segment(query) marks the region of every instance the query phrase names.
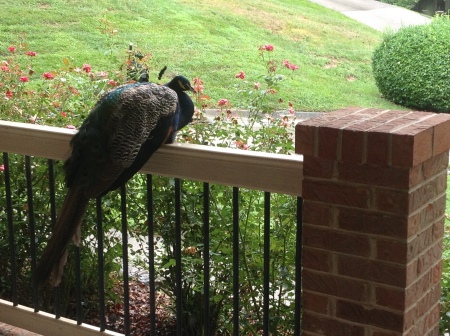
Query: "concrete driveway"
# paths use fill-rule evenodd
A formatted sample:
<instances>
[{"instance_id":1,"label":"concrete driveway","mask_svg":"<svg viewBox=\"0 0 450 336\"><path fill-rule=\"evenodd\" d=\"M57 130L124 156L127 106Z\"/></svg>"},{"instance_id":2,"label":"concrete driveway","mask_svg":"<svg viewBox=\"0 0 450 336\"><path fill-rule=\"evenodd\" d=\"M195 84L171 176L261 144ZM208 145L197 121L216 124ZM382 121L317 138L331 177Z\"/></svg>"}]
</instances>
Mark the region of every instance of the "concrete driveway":
<instances>
[{"instance_id":1,"label":"concrete driveway","mask_svg":"<svg viewBox=\"0 0 450 336\"><path fill-rule=\"evenodd\" d=\"M412 25L425 24L429 22L430 18L413 11L400 7L387 4L373 0L309 0L309 1L330 9L340 12L345 15L370 27L379 31L384 31L388 30L392 31L396 31L402 27Z\"/></svg>"}]
</instances>

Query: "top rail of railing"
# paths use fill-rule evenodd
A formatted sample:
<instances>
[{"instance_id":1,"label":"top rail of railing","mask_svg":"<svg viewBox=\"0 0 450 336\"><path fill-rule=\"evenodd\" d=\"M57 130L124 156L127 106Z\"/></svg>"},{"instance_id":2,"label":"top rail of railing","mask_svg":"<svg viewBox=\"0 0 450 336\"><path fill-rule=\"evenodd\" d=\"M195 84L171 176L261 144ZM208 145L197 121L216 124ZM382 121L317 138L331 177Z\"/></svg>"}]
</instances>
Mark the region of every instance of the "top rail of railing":
<instances>
[{"instance_id":1,"label":"top rail of railing","mask_svg":"<svg viewBox=\"0 0 450 336\"><path fill-rule=\"evenodd\" d=\"M162 146L152 157L140 171L146 173L226 185L292 195L301 196L303 169L303 158L298 155L284 155L207 146L177 143ZM5 152L46 158L56 160L65 160L70 154L70 141L76 130L54 127L4 121L0 121L0 152Z\"/></svg>"}]
</instances>

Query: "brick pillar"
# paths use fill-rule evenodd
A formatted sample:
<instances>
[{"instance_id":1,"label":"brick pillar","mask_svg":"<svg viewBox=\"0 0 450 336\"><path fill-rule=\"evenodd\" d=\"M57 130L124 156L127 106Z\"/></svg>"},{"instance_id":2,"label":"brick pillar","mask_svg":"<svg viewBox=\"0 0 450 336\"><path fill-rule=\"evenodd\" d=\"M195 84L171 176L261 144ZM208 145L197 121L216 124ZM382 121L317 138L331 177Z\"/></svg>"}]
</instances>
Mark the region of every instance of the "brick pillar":
<instances>
[{"instance_id":1,"label":"brick pillar","mask_svg":"<svg viewBox=\"0 0 450 336\"><path fill-rule=\"evenodd\" d=\"M444 226L445 195L450 143L450 115L419 112L348 108L299 123L296 128L296 152L304 155L303 207L303 336L323 335L330 336L357 336L438 335L442 242Z\"/></svg>"}]
</instances>

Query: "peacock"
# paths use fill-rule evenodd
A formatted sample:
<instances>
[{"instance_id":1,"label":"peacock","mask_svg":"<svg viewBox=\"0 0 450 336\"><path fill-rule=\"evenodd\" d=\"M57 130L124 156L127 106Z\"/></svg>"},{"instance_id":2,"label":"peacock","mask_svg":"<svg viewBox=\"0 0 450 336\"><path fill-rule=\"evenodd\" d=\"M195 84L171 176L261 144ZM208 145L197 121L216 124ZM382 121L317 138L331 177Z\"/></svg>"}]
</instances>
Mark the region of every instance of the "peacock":
<instances>
[{"instance_id":1,"label":"peacock","mask_svg":"<svg viewBox=\"0 0 450 336\"><path fill-rule=\"evenodd\" d=\"M37 266L34 278L36 284L41 285L51 276L51 284L56 287L60 284L68 253L68 245L73 237L75 244L80 245L80 230L81 222L88 207L89 199L104 195L120 187L136 173L162 144L173 142L178 131L192 120L194 105L186 91L195 92L188 79L182 76L176 76L164 86L147 82L122 85L102 96L96 104L71 141L72 152L70 157L64 162L65 182L68 189L52 234Z\"/></svg>"}]
</instances>

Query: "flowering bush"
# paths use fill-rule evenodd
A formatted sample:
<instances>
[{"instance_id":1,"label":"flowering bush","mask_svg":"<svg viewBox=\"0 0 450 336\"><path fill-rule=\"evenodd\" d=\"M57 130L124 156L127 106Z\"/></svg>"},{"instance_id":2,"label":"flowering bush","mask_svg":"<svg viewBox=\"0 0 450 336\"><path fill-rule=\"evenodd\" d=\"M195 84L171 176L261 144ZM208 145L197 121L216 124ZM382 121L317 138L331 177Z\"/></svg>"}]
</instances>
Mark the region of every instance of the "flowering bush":
<instances>
[{"instance_id":1,"label":"flowering bush","mask_svg":"<svg viewBox=\"0 0 450 336\"><path fill-rule=\"evenodd\" d=\"M239 97L236 101L220 97L214 99L207 95L207 88L202 79L197 77L192 80L196 93L194 98L196 109L193 123L178 133L178 141L200 144L289 154L293 151L292 131L295 120L294 106L289 102L284 102L280 93L284 84L299 67L287 60L279 61L274 58L275 50L274 45L259 46L259 56L266 68L265 74L253 77L240 70L231 76ZM128 56L116 70L99 71L89 64L77 64L75 60L64 58L61 69L50 69L38 74L33 68L33 60L38 54L20 47L10 46L8 57L2 61L0 76L0 119L75 128L79 126L100 96L117 85L140 78L148 67L145 56L129 51ZM245 210L240 215L240 254L242 299L241 334L257 334L261 327L261 307L262 279L260 275L264 247L261 232L264 198L262 191L240 190L240 206ZM278 330L288 330L293 323L292 292L294 284L295 242L295 198L284 195L272 195L271 250L271 282L278 291L271 296L271 323ZM216 208L211 214L211 225L214 229L210 234L211 251L214 251L211 289L211 327L229 335L231 328L229 317L232 313L229 273L232 261L230 254L232 250L230 236L222 233L233 231L229 220L232 212L232 188L212 184L210 193ZM183 181L183 203L187 205L182 209L183 251L183 270L186 280L183 286L183 309L189 316L189 325L182 327L194 334L200 334L203 277L202 256L202 211L201 182ZM155 225L163 243L163 253L157 261L157 273L166 279L158 286L171 297L175 297L174 248L174 214L171 208L173 183L169 178L153 177ZM128 207L130 234L138 238L147 235L146 214L141 210L146 201L143 190L144 178L138 175L128 182L128 191L133 200ZM83 264L83 276L89 289L97 288L95 242L90 238L81 249ZM109 281L118 281L118 264L112 262L121 256L120 243L114 235L105 239L105 263ZM48 173L44 160L36 160L33 166L33 176L40 176L34 182L38 203L47 206L49 202L47 193ZM106 196L103 202L109 205L103 214L105 221L105 232L120 229L119 200L114 192ZM23 171L23 158L18 157L15 163L20 168L12 178L17 184L15 196L17 204L25 203L27 198L26 189L20 175ZM50 234L50 227L41 225L37 231L38 250L42 249L45 238ZM65 308L69 311L73 283L65 280L62 291L66 294ZM63 190L61 174L57 172L58 182L57 204L61 203ZM19 239L27 246L20 257L26 260L29 242L24 233ZM52 222L46 207L39 215L44 223ZM74 267L70 260L66 269L67 279L73 279ZM23 207L17 216L20 222L26 223L27 210ZM28 264L21 269L25 284L31 268ZM86 216L86 221L95 222L95 210L91 209ZM52 305L52 296L45 294L44 310ZM85 237L95 237L95 227L87 227ZM4 188L1 174L5 169L3 163L0 167L0 189ZM92 289L83 294L93 298L96 294ZM29 298L30 294L24 289L24 297ZM59 164L56 171L62 172ZM0 200L0 208L4 207Z\"/></svg>"}]
</instances>

